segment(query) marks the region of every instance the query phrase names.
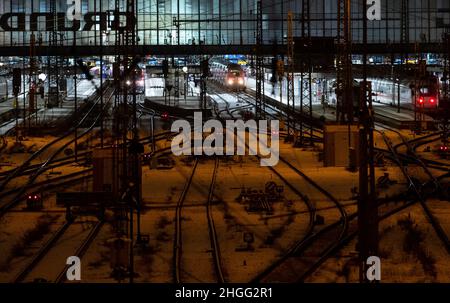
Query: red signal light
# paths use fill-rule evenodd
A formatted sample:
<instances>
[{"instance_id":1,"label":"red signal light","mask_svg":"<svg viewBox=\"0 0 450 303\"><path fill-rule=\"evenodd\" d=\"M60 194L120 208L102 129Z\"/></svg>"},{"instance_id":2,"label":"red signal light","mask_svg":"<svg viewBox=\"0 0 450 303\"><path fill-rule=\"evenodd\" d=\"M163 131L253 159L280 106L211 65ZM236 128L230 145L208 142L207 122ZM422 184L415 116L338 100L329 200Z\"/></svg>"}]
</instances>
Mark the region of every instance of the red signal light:
<instances>
[{"instance_id":1,"label":"red signal light","mask_svg":"<svg viewBox=\"0 0 450 303\"><path fill-rule=\"evenodd\" d=\"M168 120L169 116L170 115L166 112L164 112L161 116L162 119L164 120Z\"/></svg>"}]
</instances>

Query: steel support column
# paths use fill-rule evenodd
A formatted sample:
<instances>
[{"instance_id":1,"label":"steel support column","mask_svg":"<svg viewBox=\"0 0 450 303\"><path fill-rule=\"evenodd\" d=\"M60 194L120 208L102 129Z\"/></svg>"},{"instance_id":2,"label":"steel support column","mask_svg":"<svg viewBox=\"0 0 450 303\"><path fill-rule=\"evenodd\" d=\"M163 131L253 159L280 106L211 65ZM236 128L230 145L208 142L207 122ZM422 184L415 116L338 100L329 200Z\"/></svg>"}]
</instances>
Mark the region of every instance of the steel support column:
<instances>
[{"instance_id":1,"label":"steel support column","mask_svg":"<svg viewBox=\"0 0 450 303\"><path fill-rule=\"evenodd\" d=\"M337 108L336 114L337 122L344 123L353 123L353 112L354 108L353 103L353 86L351 52L352 47L351 44L351 0L339 0L338 13L338 18L337 61L337 86L336 90L337 100L336 108Z\"/></svg>"},{"instance_id":2,"label":"steel support column","mask_svg":"<svg viewBox=\"0 0 450 303\"><path fill-rule=\"evenodd\" d=\"M311 85L312 79L312 67L311 54L308 50L307 54L300 57L300 69L301 73L300 82L300 111L311 119L312 119L312 89ZM310 0L302 0L302 12L301 19L303 48L304 47L308 49L311 44L310 37L311 39L310 20ZM313 128L311 125L307 126L300 121L300 140L299 145L303 146L307 144L312 144Z\"/></svg>"},{"instance_id":3,"label":"steel support column","mask_svg":"<svg viewBox=\"0 0 450 303\"><path fill-rule=\"evenodd\" d=\"M256 20L256 51L255 49L256 59L255 69L256 75L255 74L256 82L256 107L255 111L256 119L261 119L263 112L262 106L263 107L265 93L264 92L264 76L263 57L261 53L261 48L263 40L262 18L262 10L261 1L257 1Z\"/></svg>"},{"instance_id":4,"label":"steel support column","mask_svg":"<svg viewBox=\"0 0 450 303\"><path fill-rule=\"evenodd\" d=\"M61 61L59 56L48 56L47 62L48 82L48 96L47 107L58 107L60 102L59 98L60 92L59 85L60 87L59 78L59 69L61 65ZM57 0L49 0L49 11L52 16L51 23L51 30L49 34L49 46L54 47L58 46L58 25L57 4ZM61 38L61 47L63 42Z\"/></svg>"},{"instance_id":5,"label":"steel support column","mask_svg":"<svg viewBox=\"0 0 450 303\"><path fill-rule=\"evenodd\" d=\"M360 271L360 282L367 282L366 278L366 273L368 268L367 261L368 257L373 256L378 256L378 209L376 197L375 182L374 153L374 122L370 83L367 80L367 49L363 54L363 80L361 86L361 96L359 106L359 146L360 150L359 155L359 186L358 209L358 244ZM364 44L367 45L367 20L365 16L367 9L367 4L363 0L363 36Z\"/></svg>"},{"instance_id":6,"label":"steel support column","mask_svg":"<svg viewBox=\"0 0 450 303\"><path fill-rule=\"evenodd\" d=\"M294 73L295 68L294 55L294 40L293 20L294 16L292 11L289 11L287 17L287 30L288 28L287 37L287 77L286 75L287 83L287 103L288 109L291 105L295 111L295 96ZM291 116L287 112L287 126L288 134L286 139L289 141L292 137L291 127Z\"/></svg>"}]
</instances>

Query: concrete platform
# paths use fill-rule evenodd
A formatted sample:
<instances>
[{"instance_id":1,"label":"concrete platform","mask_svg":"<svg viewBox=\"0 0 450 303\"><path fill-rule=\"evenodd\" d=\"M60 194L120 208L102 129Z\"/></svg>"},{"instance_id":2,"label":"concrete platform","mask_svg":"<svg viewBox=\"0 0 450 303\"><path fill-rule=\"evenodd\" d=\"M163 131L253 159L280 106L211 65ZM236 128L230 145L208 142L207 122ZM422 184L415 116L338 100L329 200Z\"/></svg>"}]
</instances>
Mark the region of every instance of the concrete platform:
<instances>
[{"instance_id":1,"label":"concrete platform","mask_svg":"<svg viewBox=\"0 0 450 303\"><path fill-rule=\"evenodd\" d=\"M96 87L100 88L100 79L95 79L91 81L89 80L79 80L77 83L77 100L83 100L88 98L95 94L96 90ZM68 89L67 96L63 99L66 101L74 101L75 97L75 90L71 84L70 88L68 85Z\"/></svg>"},{"instance_id":2,"label":"concrete platform","mask_svg":"<svg viewBox=\"0 0 450 303\"><path fill-rule=\"evenodd\" d=\"M64 119L68 119L73 115L74 109L74 90L72 87L67 96L63 98L62 106L58 108L44 108L45 104L45 100L37 96L37 102L38 110L36 114L32 115L31 120L40 124L46 124L53 121ZM0 104L0 135L3 135L12 130L16 126L14 106L14 98L10 98ZM77 100L82 101L90 98L96 93L96 85L100 86L100 80L95 78L94 82L87 80L80 80L77 86ZM23 106L23 95L19 97L19 106L20 114L22 114ZM24 118L18 118L19 126L22 122ZM27 102L25 106L29 106Z\"/></svg>"},{"instance_id":3,"label":"concrete platform","mask_svg":"<svg viewBox=\"0 0 450 303\"><path fill-rule=\"evenodd\" d=\"M414 111L402 108L398 114L397 107L380 103L373 103L375 114L375 121L378 122L383 123L389 126L401 129L410 129L415 127ZM336 109L329 107L325 108L321 105L317 104L313 104L313 117L318 118L325 118L325 121L336 121ZM279 102L281 97L277 93L273 94L273 89L271 83L266 83L264 90L266 97ZM424 123L423 127L429 128L433 128L434 124L434 120L428 115L424 115ZM256 91L255 85L256 84L254 79L249 78L247 82L247 90ZM287 105L287 100L283 95L282 102ZM402 107L408 106L408 102L402 102ZM296 94L297 102L299 97ZM401 101L406 101L405 99Z\"/></svg>"}]
</instances>

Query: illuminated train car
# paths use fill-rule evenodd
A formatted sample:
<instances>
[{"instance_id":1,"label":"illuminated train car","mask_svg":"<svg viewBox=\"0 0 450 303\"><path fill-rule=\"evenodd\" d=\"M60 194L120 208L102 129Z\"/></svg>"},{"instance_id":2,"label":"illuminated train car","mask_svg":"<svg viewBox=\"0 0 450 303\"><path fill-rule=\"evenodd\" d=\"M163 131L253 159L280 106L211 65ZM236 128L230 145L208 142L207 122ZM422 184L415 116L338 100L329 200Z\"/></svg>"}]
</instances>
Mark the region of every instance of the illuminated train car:
<instances>
[{"instance_id":1,"label":"illuminated train car","mask_svg":"<svg viewBox=\"0 0 450 303\"><path fill-rule=\"evenodd\" d=\"M226 80L226 85L231 88L241 90L245 89L246 85L245 84L245 73L243 69L240 65L232 63L228 65L227 69Z\"/></svg>"},{"instance_id":2,"label":"illuminated train car","mask_svg":"<svg viewBox=\"0 0 450 303\"><path fill-rule=\"evenodd\" d=\"M429 76L424 80L420 81L418 89L418 94L416 98L416 106L428 110L434 110L439 107L440 91L439 85L439 81L438 77L434 76Z\"/></svg>"},{"instance_id":3,"label":"illuminated train car","mask_svg":"<svg viewBox=\"0 0 450 303\"><path fill-rule=\"evenodd\" d=\"M234 90L245 90L246 86L246 74L242 66L238 64L232 63L225 64L218 62L213 62L211 65L211 69L212 79L224 86Z\"/></svg>"},{"instance_id":4,"label":"illuminated train car","mask_svg":"<svg viewBox=\"0 0 450 303\"><path fill-rule=\"evenodd\" d=\"M134 73L135 77L135 81L136 93L139 94L144 94L145 92L145 72L142 68L136 67ZM133 73L128 77L130 78L126 80L126 83L129 88L129 93L132 93L133 91L132 83L133 79Z\"/></svg>"},{"instance_id":5,"label":"illuminated train car","mask_svg":"<svg viewBox=\"0 0 450 303\"><path fill-rule=\"evenodd\" d=\"M144 94L145 92L145 72L143 69L139 69L138 72L138 74L136 82L136 91L140 94Z\"/></svg>"}]
</instances>

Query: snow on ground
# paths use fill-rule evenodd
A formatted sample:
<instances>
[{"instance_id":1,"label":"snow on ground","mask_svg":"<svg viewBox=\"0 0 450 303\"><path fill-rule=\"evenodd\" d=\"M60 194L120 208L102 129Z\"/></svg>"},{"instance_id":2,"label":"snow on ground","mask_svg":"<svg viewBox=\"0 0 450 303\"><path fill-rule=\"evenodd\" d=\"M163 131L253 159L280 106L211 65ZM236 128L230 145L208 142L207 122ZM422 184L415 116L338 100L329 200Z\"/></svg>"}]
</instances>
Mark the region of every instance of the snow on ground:
<instances>
[{"instance_id":1,"label":"snow on ground","mask_svg":"<svg viewBox=\"0 0 450 303\"><path fill-rule=\"evenodd\" d=\"M277 259L305 235L309 220L305 202L274 173L259 165L259 160L254 157L234 157L221 160L216 184L213 211L226 280L230 282L247 282ZM169 170L158 170L143 166L143 188L142 233L150 235L150 244L148 248L135 250L136 282L172 282L172 262L175 206L191 170L191 162L183 163L181 157L176 167ZM413 207L380 223L382 263L382 281L390 282L449 281L450 268L444 263L448 256L419 207ZM201 163L183 211L183 239L185 254L182 264L184 270L182 276L184 280L192 282L214 282L205 206L214 161L209 160ZM349 215L357 210L351 189L358 186L358 174L350 172L343 168L325 168L319 160L320 144L313 148L296 149L280 141L281 156L333 194L346 208ZM114 236L110 226L106 223L83 259L83 282L113 282L109 260L112 251L105 243ZM284 199L274 203L274 214L252 213L246 211L246 205L235 201L243 186L261 190L269 180L284 186ZM0 264L6 260L18 238L33 227L41 214L15 211L9 214L0 221ZM281 162L274 168L291 184L311 201L325 220L325 224L330 224L339 219L339 213L324 196ZM409 213L425 237L422 242L428 254L436 260L437 276L430 275L414 254L404 250L403 245L407 231L398 224L399 219L407 217ZM355 240L335 255L340 259L331 258L308 280L317 282L346 281L344 264L354 256L355 245ZM56 205L55 196L51 195L46 201L46 210L60 216L43 239L36 241L26 249L26 258L20 257L9 261L17 270L23 266L64 219L64 210ZM405 181L399 169L393 164L376 170L376 178L388 172L391 178L399 183L386 189L379 189L379 197L389 196L406 191ZM62 243L60 257L71 253L87 231L79 228ZM24 161L30 154L3 154L1 156L2 170L12 169ZM431 201L430 205L449 233L450 229L444 218L450 207L440 201ZM38 182L57 175L61 172L65 174L83 169L78 166L65 166L41 177ZM53 137L43 137L23 142L29 147L34 144L36 149L51 141ZM248 231L255 236L254 250L246 251L243 237ZM65 189L71 191L87 191L92 186L90 181ZM44 263L42 269L33 277L54 275L53 270L46 270L50 263ZM5 271L0 273L0 281L10 281L16 273ZM348 281L356 281L355 268L349 265ZM9 184L9 188L14 188L28 179L20 177ZM375 137L377 147L387 148L378 133ZM394 144L401 142L397 134L387 131ZM43 162L53 149L32 163ZM227 95L227 100L234 107L235 97ZM171 142L158 142L159 148L167 147ZM413 137L410 131L401 131L409 139ZM411 165L410 170L416 174L421 173ZM222 110L226 103L218 101Z\"/></svg>"},{"instance_id":2,"label":"snow on ground","mask_svg":"<svg viewBox=\"0 0 450 303\"><path fill-rule=\"evenodd\" d=\"M57 213L17 212L10 212L0 220L0 282L3 283L11 282L18 274L20 270L26 266L30 260L50 238L52 233L56 231L63 222L64 217ZM27 233L29 235L31 231L36 230L36 226L39 219L48 224L48 231L37 233L38 236L31 238L27 237L34 240L32 242L24 240ZM14 223L19 221L20 224Z\"/></svg>"}]
</instances>

